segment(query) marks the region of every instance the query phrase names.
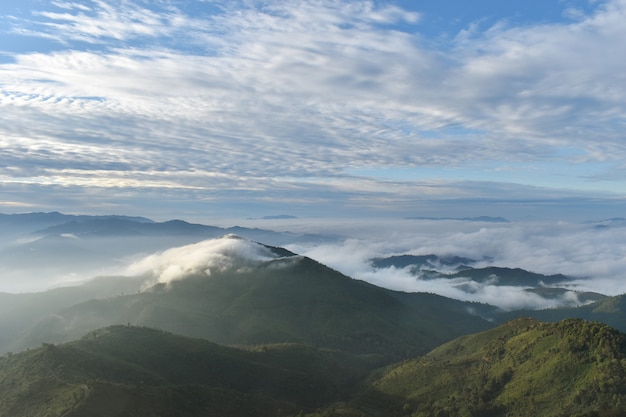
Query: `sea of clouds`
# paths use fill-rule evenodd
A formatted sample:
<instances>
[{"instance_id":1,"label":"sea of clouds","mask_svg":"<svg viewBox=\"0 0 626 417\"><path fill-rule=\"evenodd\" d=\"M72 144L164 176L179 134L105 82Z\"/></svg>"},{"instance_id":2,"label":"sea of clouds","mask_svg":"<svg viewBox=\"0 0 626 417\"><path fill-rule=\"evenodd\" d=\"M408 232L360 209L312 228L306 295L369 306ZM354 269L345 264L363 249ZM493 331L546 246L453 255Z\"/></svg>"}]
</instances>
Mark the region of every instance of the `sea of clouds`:
<instances>
[{"instance_id":1,"label":"sea of clouds","mask_svg":"<svg viewBox=\"0 0 626 417\"><path fill-rule=\"evenodd\" d=\"M624 234L626 224L619 222L576 223L560 222L524 222L498 223L445 220L326 220L291 220L250 220L246 226L256 226L299 233L312 233L340 237L326 242L296 242L285 246L289 250L316 260L349 276L386 288L409 292L429 292L456 299L488 303L506 309L536 309L580 304L574 291L588 291L614 295L626 292L626 280L622 279L626 266L626 240ZM371 262L373 258L402 254L450 256L460 256L477 260L475 267L493 266L519 268L542 274L563 274L573 279L563 287L573 291L554 299L546 299L521 287L500 285L496 279L482 283L445 279L421 279L406 268L374 268ZM209 276L212 270L222 270L238 266L245 267L277 257L268 248L255 243L231 237L206 241L153 254L132 264L126 272L130 274L152 274L157 282L165 283L199 273Z\"/></svg>"},{"instance_id":2,"label":"sea of clouds","mask_svg":"<svg viewBox=\"0 0 626 417\"><path fill-rule=\"evenodd\" d=\"M624 222L569 223L565 222L525 222L497 223L444 220L394 220L364 221L343 219L335 222L319 222L317 232L342 233L346 238L335 243L319 244L291 244L288 249L317 260L348 275L383 287L410 292L430 292L457 299L490 303L506 309L531 308L543 308L574 304L578 301L573 293L565 294L561 299L547 300L520 287L503 286L496 283L473 283L469 292L466 283L453 282L447 279L422 280L412 274L408 268L400 269L396 268L374 269L371 264L372 258L404 254L421 255L434 254L440 256L455 255L478 260L476 267L493 266L525 269L529 271L548 275L561 273L575 279L566 285L570 290L596 292L608 295L616 295L626 292L626 281L623 276L626 269L626 243ZM313 226L293 221L288 227L292 230L304 231ZM279 223L265 224L278 228Z\"/></svg>"},{"instance_id":3,"label":"sea of clouds","mask_svg":"<svg viewBox=\"0 0 626 417\"><path fill-rule=\"evenodd\" d=\"M293 233L293 242L285 246L290 251L313 259L347 275L383 287L401 291L436 293L450 298L488 303L506 309L543 308L577 304L578 300L574 292L567 293L559 299L548 300L518 287L500 285L496 280L482 283L445 279L421 279L406 268L374 268L371 262L373 258L405 254L467 257L477 261L475 267L492 266L518 268L547 275L563 274L572 278L565 288L574 291L589 291L609 295L626 293L624 274L626 270L626 221L582 222L521 222L499 223L447 220L369 219L289 219L272 220L249 219L245 221L223 220L222 226L238 225ZM250 268L278 257L269 247L232 236L219 239L206 240L186 245L164 245L170 249L130 254L124 259L116 255L114 268L105 248L124 244L114 240L99 242L102 256L99 269L97 260L89 264L89 273L74 274L77 267L70 262L58 262L44 270L26 264L19 268L2 269L2 292L42 291L52 287L77 284L98 275L145 275L148 283L167 283L192 275L204 274L208 277L215 271ZM328 237L313 240L306 238L307 233Z\"/></svg>"}]
</instances>

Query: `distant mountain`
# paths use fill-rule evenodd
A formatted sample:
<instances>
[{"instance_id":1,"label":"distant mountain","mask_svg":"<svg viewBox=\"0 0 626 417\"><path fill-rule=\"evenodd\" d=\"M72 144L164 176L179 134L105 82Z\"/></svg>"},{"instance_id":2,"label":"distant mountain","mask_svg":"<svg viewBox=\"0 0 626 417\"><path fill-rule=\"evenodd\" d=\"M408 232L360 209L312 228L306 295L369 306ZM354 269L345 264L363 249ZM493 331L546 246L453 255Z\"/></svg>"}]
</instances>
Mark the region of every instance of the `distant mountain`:
<instances>
[{"instance_id":1,"label":"distant mountain","mask_svg":"<svg viewBox=\"0 0 626 417\"><path fill-rule=\"evenodd\" d=\"M27 347L34 347L35 345L24 345L22 340L34 326L38 325L42 320L46 320L58 312L76 304L99 298L109 298L131 293L138 293L145 279L141 277L98 277L82 285L58 288L43 292L18 294L0 293L0 354L10 351L19 351Z\"/></svg>"},{"instance_id":2,"label":"distant mountain","mask_svg":"<svg viewBox=\"0 0 626 417\"><path fill-rule=\"evenodd\" d=\"M297 217L292 215L289 215L284 214L280 215L270 215L261 217L260 219L265 220L280 220L297 219ZM256 220L256 218L248 218L251 220Z\"/></svg>"},{"instance_id":3,"label":"distant mountain","mask_svg":"<svg viewBox=\"0 0 626 417\"><path fill-rule=\"evenodd\" d=\"M483 285L524 287L528 292L533 293L545 299L558 301L563 305L578 305L601 300L607 296L598 293L580 292L567 288L567 284L575 279L562 274L553 274L549 275L537 273L518 268L496 267L498 266L476 267L478 260L456 256L439 256L434 254L424 255L410 255L409 254L370 259L373 269L394 268L401 269L405 268L419 280L432 280L439 279L450 280L450 284L456 288L470 293L475 291L476 283ZM482 264L488 260L481 260Z\"/></svg>"},{"instance_id":4,"label":"distant mountain","mask_svg":"<svg viewBox=\"0 0 626 417\"><path fill-rule=\"evenodd\" d=\"M571 416L626 416L626 336L602 324L571 319L556 323L543 323L528 319L519 319L482 333L462 337L435 349L426 356L391 367L369 384L368 388L348 406L333 414L312 414L312 416L331 415L336 417L361 415L370 416L503 416L519 417L534 416L550 417Z\"/></svg>"},{"instance_id":5,"label":"distant mountain","mask_svg":"<svg viewBox=\"0 0 626 417\"><path fill-rule=\"evenodd\" d=\"M510 268L490 266L483 268L470 268L451 274L441 274L442 277L453 279L458 278L467 278L476 282L490 282L502 285L529 287L542 287L567 283L573 279L561 274L546 275L532 272L519 268Z\"/></svg>"},{"instance_id":6,"label":"distant mountain","mask_svg":"<svg viewBox=\"0 0 626 417\"><path fill-rule=\"evenodd\" d=\"M577 318L604 323L626 333L626 294L616 296L600 298L598 301L578 307L566 307L554 309L536 310L524 310L501 313L499 320L503 321L522 316L532 317L538 320L553 322L569 318Z\"/></svg>"},{"instance_id":7,"label":"distant mountain","mask_svg":"<svg viewBox=\"0 0 626 417\"><path fill-rule=\"evenodd\" d=\"M413 217L406 217L406 219L413 220L450 220L459 221L482 222L504 223L508 223L509 221L508 219L501 217L482 216L474 217L463 217L459 218L449 217L426 217L417 216Z\"/></svg>"},{"instance_id":8,"label":"distant mountain","mask_svg":"<svg viewBox=\"0 0 626 417\"><path fill-rule=\"evenodd\" d=\"M153 221L143 217L138 217L115 215L103 215L99 216L79 215L70 215L57 212L39 213L5 214L0 213L0 231L4 238L28 234L36 230L68 222L81 222L97 220L106 220L113 219L130 221L140 223L149 223Z\"/></svg>"},{"instance_id":9,"label":"distant mountain","mask_svg":"<svg viewBox=\"0 0 626 417\"><path fill-rule=\"evenodd\" d=\"M210 416L233 417L295 415L301 411L310 411L338 400L344 400L353 392L355 385L367 375L363 363L352 357L336 352L318 350L298 345L274 345L245 349L223 347L203 340L189 339L152 329L123 326L115 326L94 331L78 341L58 346L46 344L34 350L0 358L0 417L62 416L71 417L103 416L112 417L135 417L166 416L179 417Z\"/></svg>"},{"instance_id":10,"label":"distant mountain","mask_svg":"<svg viewBox=\"0 0 626 417\"><path fill-rule=\"evenodd\" d=\"M10 348L15 351L44 342L55 343L71 340L97 328L115 324L127 324L151 326L188 336L199 337L223 344L298 343L367 355L384 362L425 352L443 342L462 334L485 329L491 326L486 317L498 310L490 306L453 300L431 294L410 294L383 289L348 277L308 258L295 255L285 249L262 246L266 258L245 260L232 251L209 255L210 260L221 263L213 268L201 262L196 269L166 283L160 283L143 292L102 299L94 299L56 311L49 317L14 338L15 342ZM236 251L243 254L256 253L259 244L248 241ZM183 268L174 263L161 266L166 276ZM178 251L187 258L198 258L191 248L183 248ZM235 244L227 240L214 243L229 250ZM273 258L267 258L267 250L271 251ZM241 239L233 236L222 239Z\"/></svg>"},{"instance_id":11,"label":"distant mountain","mask_svg":"<svg viewBox=\"0 0 626 417\"><path fill-rule=\"evenodd\" d=\"M129 235L133 236L183 234L219 236L223 229L216 227L194 224L179 220L175 220L159 223L147 223L118 218L109 218L107 219L92 219L80 221L73 221L52 226L34 232L34 234L47 236L52 235L71 234L83 237L116 236L122 236Z\"/></svg>"},{"instance_id":12,"label":"distant mountain","mask_svg":"<svg viewBox=\"0 0 626 417\"><path fill-rule=\"evenodd\" d=\"M401 268L411 267L411 271L416 274L422 270L439 270L442 268L460 270L469 269L471 265L475 264L477 261L469 258L456 256L440 256L432 254L424 255L410 255L406 254L379 258L375 258L370 261L373 267L377 269L394 267Z\"/></svg>"},{"instance_id":13,"label":"distant mountain","mask_svg":"<svg viewBox=\"0 0 626 417\"><path fill-rule=\"evenodd\" d=\"M333 242L337 240L336 236L282 232L237 226L226 228L191 223L180 220L157 222L142 218L133 218L121 216L69 216L58 213L34 214L27 215L4 215L11 219L18 219L17 223L5 223L14 227L14 234L2 235L5 239L0 242L0 287L12 291L36 291L52 287L69 279L82 280L99 275L110 275L118 272L132 259L156 252L232 233L254 240L280 246L297 242ZM30 219L26 226L19 222L25 219ZM0 221L0 233L4 229Z\"/></svg>"},{"instance_id":14,"label":"distant mountain","mask_svg":"<svg viewBox=\"0 0 626 417\"><path fill-rule=\"evenodd\" d=\"M295 241L329 241L329 236L309 234L299 234L236 226L227 228L191 223L181 220L172 220L164 222L139 222L122 218L108 218L106 219L92 219L81 221L75 221L59 224L35 231L34 234L46 236L53 235L73 235L84 238L113 237L145 237L149 236L174 237L179 236L186 237L188 243L198 239L214 238L227 234L236 234L252 240L261 241L274 245L281 245Z\"/></svg>"},{"instance_id":15,"label":"distant mountain","mask_svg":"<svg viewBox=\"0 0 626 417\"><path fill-rule=\"evenodd\" d=\"M575 307L601 301L610 298L610 297L600 293L584 291L576 291L566 288L544 287L537 287L535 288L529 288L524 291L536 294L546 299L565 299L572 294L576 296L576 299L572 301L574 305L566 306L561 307Z\"/></svg>"},{"instance_id":16,"label":"distant mountain","mask_svg":"<svg viewBox=\"0 0 626 417\"><path fill-rule=\"evenodd\" d=\"M612 218L596 221L588 222L594 225L594 228L598 230L602 230L611 228L616 227L626 227L626 218L616 217L618 218Z\"/></svg>"},{"instance_id":17,"label":"distant mountain","mask_svg":"<svg viewBox=\"0 0 626 417\"><path fill-rule=\"evenodd\" d=\"M35 213L7 214L0 213L0 226L31 227L37 227L39 228L47 226L75 221L76 222L82 222L96 220L105 220L114 219L131 221L141 223L150 223L154 221L144 217L116 215L74 215L64 214L57 212L37 212Z\"/></svg>"}]
</instances>

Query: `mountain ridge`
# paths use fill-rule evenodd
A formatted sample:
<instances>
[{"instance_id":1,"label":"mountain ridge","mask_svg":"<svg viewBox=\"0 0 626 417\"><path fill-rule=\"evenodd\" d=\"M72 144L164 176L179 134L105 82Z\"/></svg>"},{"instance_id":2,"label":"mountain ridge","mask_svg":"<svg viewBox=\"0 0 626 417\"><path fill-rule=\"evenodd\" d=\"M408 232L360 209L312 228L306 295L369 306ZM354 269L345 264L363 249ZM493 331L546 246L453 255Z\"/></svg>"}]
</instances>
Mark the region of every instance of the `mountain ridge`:
<instances>
[{"instance_id":1,"label":"mountain ridge","mask_svg":"<svg viewBox=\"0 0 626 417\"><path fill-rule=\"evenodd\" d=\"M432 294L412 294L383 289L367 282L353 279L311 259L280 248L262 245L275 258L259 257L248 245L259 245L230 236L221 241L210 241L203 246L191 245L163 255L166 263L162 264L159 258L147 258L147 264L139 269L139 273L164 275L138 275L136 279L151 280L157 285L143 291L105 298L87 300L52 311L48 317L11 338L16 341L8 349L15 351L42 343L57 343L70 340L96 328L114 324L129 324L157 327L187 336L200 337L224 344L248 344L293 342L369 355L379 361L386 361L425 351L444 341L465 333L484 329L490 326L486 318L496 309L490 306L454 300ZM250 262L226 262L223 254L208 254L205 261L192 252L206 247L222 248L229 257L239 253L252 257ZM182 271L177 265L173 255L196 259L197 265L179 277L172 276L172 271ZM159 282L158 276L165 276L167 280Z\"/></svg>"},{"instance_id":2,"label":"mountain ridge","mask_svg":"<svg viewBox=\"0 0 626 417\"><path fill-rule=\"evenodd\" d=\"M392 366L371 382L367 388L353 401L352 412L368 410L367 416L409 415L417 417L436 416L463 416L524 417L529 415L554 416L619 416L626 412L626 335L603 324L574 319L569 319L554 323L544 323L528 318L520 318L483 332L460 337L437 348L424 356ZM355 414L346 413L313 415L351 416Z\"/></svg>"},{"instance_id":3,"label":"mountain ridge","mask_svg":"<svg viewBox=\"0 0 626 417\"><path fill-rule=\"evenodd\" d=\"M356 383L366 375L366 366L356 359L337 352L323 351L296 345L268 345L245 349L222 346L200 339L191 339L154 329L126 326L113 326L95 330L78 340L59 345L45 344L36 349L0 359L0 380L3 384L0 400L0 417L27 417L49 415L78 416L131 416L138 417L158 415L179 416L205 416L209 415L234 416L258 415L272 417L282 412L296 413L302 409L310 410L343 398L352 392Z\"/></svg>"}]
</instances>

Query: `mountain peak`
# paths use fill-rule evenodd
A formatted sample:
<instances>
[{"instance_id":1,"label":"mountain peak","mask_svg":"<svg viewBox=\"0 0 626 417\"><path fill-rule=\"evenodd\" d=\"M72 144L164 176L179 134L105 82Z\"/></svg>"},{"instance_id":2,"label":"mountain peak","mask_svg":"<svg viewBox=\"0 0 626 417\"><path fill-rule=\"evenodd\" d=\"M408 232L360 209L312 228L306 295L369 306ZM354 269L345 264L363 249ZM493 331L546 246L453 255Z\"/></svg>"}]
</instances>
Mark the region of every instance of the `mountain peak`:
<instances>
[{"instance_id":1,"label":"mountain peak","mask_svg":"<svg viewBox=\"0 0 626 417\"><path fill-rule=\"evenodd\" d=\"M191 276L210 276L213 272L236 271L242 271L277 259L294 256L295 254L284 249L271 247L255 242L234 234L228 234L215 239L210 239L179 247L172 248L165 251L150 255L132 264L126 271L132 275L147 275L151 284L158 283L167 284Z\"/></svg>"}]
</instances>

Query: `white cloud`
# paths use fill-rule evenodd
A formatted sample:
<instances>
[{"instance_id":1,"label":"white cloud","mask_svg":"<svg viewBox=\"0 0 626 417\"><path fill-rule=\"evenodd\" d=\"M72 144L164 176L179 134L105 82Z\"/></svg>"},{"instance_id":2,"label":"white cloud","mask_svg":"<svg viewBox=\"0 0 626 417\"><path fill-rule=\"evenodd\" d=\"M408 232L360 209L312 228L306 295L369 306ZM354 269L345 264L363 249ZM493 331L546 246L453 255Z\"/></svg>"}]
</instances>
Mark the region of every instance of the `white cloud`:
<instances>
[{"instance_id":1,"label":"white cloud","mask_svg":"<svg viewBox=\"0 0 626 417\"><path fill-rule=\"evenodd\" d=\"M173 281L183 279L190 276L202 275L209 276L213 273L231 270L246 270L251 267L278 258L270 249L265 246L232 235L228 235L221 238L202 241L194 244L170 249L163 252L151 255L130 265L127 269L127 273L131 275L146 275L150 277L146 285L153 284L157 282L167 284Z\"/></svg>"},{"instance_id":2,"label":"white cloud","mask_svg":"<svg viewBox=\"0 0 626 417\"><path fill-rule=\"evenodd\" d=\"M99 0L93 0L91 7L74 3L67 3L53 2L52 4L64 10L64 12L38 11L34 12L35 17L45 18L30 31L32 36L38 35L56 39L63 42L78 41L92 43L100 43L105 42L109 39L118 40L126 40L133 37L151 37L169 34L176 26L177 14L163 10L158 12L142 7L128 0L121 0L110 2Z\"/></svg>"},{"instance_id":3,"label":"white cloud","mask_svg":"<svg viewBox=\"0 0 626 417\"><path fill-rule=\"evenodd\" d=\"M137 188L180 183L178 176L194 177L193 184L215 189L204 179L218 173L247 182L249 188L267 190L274 180L313 189L310 178L336 184L335 193L356 189L363 201L377 196L375 203L398 202L409 190L463 198L463 187L409 182L391 184L376 178L346 178L346 169L363 167L432 166L458 168L460 177L468 163L487 161L557 161L561 163L604 163L626 159L622 131L626 119L624 66L625 2L612 0L595 12L568 23L515 27L499 24L483 32L469 31L447 48L438 49L418 34L421 16L392 5L378 5L370 1L293 1L220 3L221 13L191 16L167 3L144 4L127 0L110 2L93 1L88 8L72 2L56 2L57 9L35 13L36 22L25 22L22 29L63 42L57 51L15 55L15 62L0 64L0 134L15 139L2 142L3 150L27 170L53 157L54 170L40 172L49 182L84 186L95 185L76 173L77 168L103 173L120 156L109 183L126 174L135 180L118 182L120 187ZM573 187L585 179L569 176ZM593 177L597 180L613 178L610 173ZM409 23L410 31L396 26ZM31 142L27 151L20 141ZM83 48L82 41L96 49ZM386 190L382 199L376 191Z\"/></svg>"},{"instance_id":4,"label":"white cloud","mask_svg":"<svg viewBox=\"0 0 626 417\"><path fill-rule=\"evenodd\" d=\"M622 278L626 265L626 243L623 238L623 227L596 228L594 224L576 224L560 222L490 224L473 222L401 220L389 221L344 220L337 222L294 221L283 226L292 230L343 233L351 238L337 244L315 245L290 245L288 249L317 260L353 277L367 281L379 286L405 291L431 292L453 298L490 303L505 308L545 308L560 305L571 305L573 294L567 292L561 299L549 301L518 287L499 286L492 283L474 284L473 292L460 288L459 283L447 279L419 280L406 269L373 269L368 260L373 258L404 254L425 255L430 254L463 256L479 261L477 267L491 265L503 267L518 268L548 275L560 273L571 277L575 280L564 288L580 291L593 291L609 295L626 293L626 285Z\"/></svg>"}]
</instances>

